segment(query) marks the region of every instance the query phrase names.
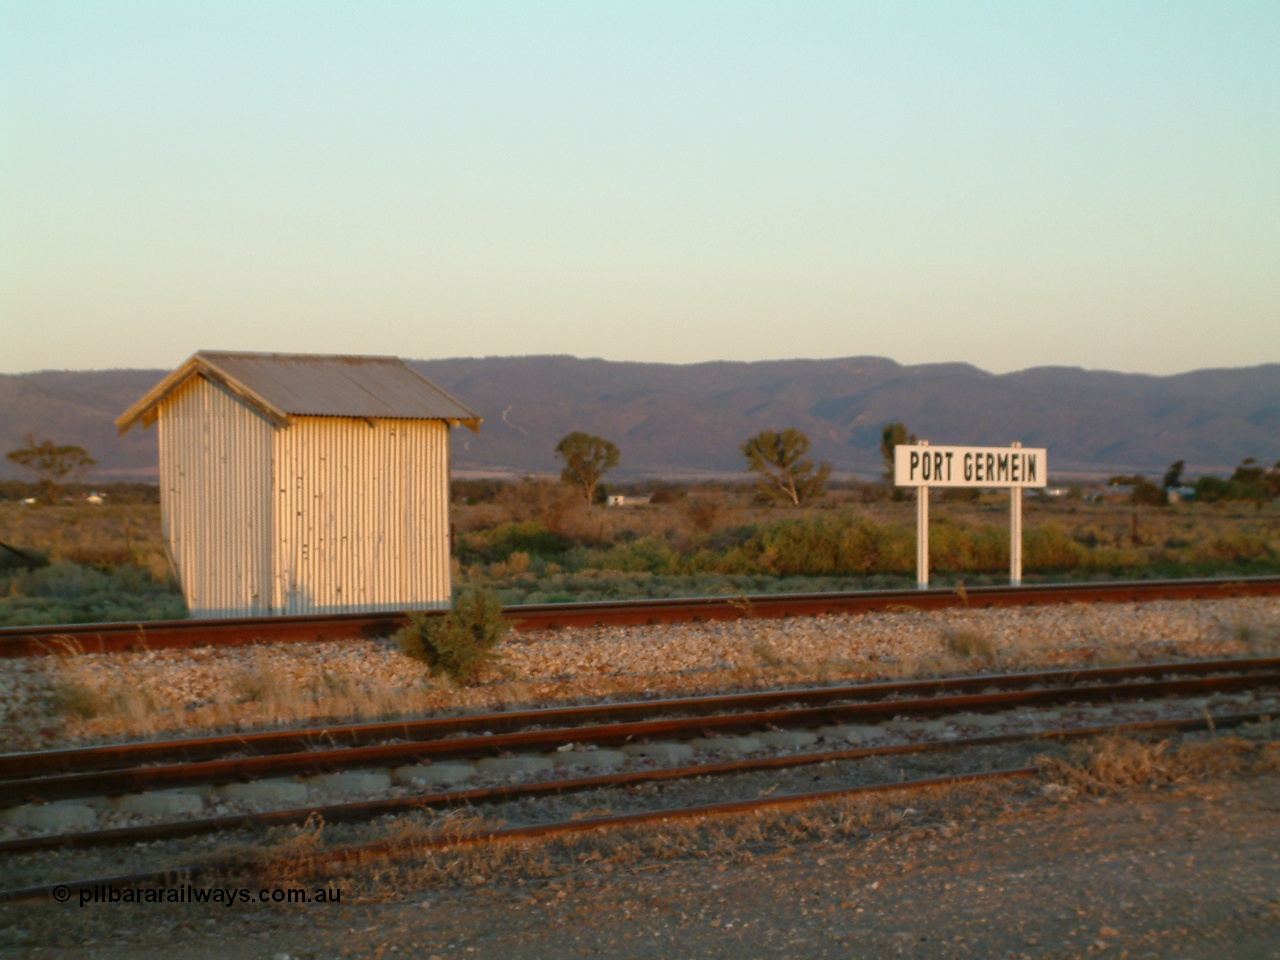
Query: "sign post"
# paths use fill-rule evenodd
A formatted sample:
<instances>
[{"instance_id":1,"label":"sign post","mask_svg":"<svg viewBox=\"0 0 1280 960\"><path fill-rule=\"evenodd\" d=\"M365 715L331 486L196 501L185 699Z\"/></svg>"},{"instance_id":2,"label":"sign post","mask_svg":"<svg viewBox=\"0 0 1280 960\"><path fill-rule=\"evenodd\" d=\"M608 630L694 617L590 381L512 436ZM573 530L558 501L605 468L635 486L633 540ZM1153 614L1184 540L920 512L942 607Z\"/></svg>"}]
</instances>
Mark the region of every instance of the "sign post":
<instances>
[{"instance_id":1,"label":"sign post","mask_svg":"<svg viewBox=\"0 0 1280 960\"><path fill-rule=\"evenodd\" d=\"M929 580L929 487L922 486L917 489L917 589L927 589ZM922 441L919 446L928 447L928 441Z\"/></svg>"},{"instance_id":2,"label":"sign post","mask_svg":"<svg viewBox=\"0 0 1280 960\"><path fill-rule=\"evenodd\" d=\"M1017 586L1021 585L1022 577L1022 486L1012 486L1010 490L1010 585ZM1021 448L1021 442L1014 442L1012 448L1017 449Z\"/></svg>"},{"instance_id":3,"label":"sign post","mask_svg":"<svg viewBox=\"0 0 1280 960\"><path fill-rule=\"evenodd\" d=\"M1008 487L1011 492L1010 519L1010 584L1020 586L1022 578L1022 491L1024 487L1044 487L1047 483L1047 451L1042 448L1023 448L1019 442L1006 448L931 446L925 441L914 445L896 445L894 452L894 485L917 487L917 587L927 589L929 577L928 542L928 492L931 487Z\"/></svg>"}]
</instances>

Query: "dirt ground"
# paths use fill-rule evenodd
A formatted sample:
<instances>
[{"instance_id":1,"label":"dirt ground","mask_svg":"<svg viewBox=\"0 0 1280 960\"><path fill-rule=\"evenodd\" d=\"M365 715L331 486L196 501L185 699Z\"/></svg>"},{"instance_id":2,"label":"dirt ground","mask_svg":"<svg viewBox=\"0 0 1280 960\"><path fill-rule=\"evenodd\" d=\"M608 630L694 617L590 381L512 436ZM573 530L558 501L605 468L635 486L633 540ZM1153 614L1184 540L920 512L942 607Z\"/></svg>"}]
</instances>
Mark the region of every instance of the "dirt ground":
<instances>
[{"instance_id":1,"label":"dirt ground","mask_svg":"<svg viewBox=\"0 0 1280 960\"><path fill-rule=\"evenodd\" d=\"M202 905L146 910L142 906L57 904L8 905L0 915L0 957L129 959L142 957L325 960L329 958L499 958L505 960L578 956L656 958L1082 958L1086 957L1271 960L1280 957L1280 775L1269 773L1246 781L1222 780L1113 798L1058 802L1035 795L1011 801L1003 810L957 824L914 825L908 808L898 829L856 842L800 844L743 860L728 857L579 865L552 880L497 876L480 886L425 889L371 900L288 907ZM118 911L113 924L100 911Z\"/></svg>"}]
</instances>

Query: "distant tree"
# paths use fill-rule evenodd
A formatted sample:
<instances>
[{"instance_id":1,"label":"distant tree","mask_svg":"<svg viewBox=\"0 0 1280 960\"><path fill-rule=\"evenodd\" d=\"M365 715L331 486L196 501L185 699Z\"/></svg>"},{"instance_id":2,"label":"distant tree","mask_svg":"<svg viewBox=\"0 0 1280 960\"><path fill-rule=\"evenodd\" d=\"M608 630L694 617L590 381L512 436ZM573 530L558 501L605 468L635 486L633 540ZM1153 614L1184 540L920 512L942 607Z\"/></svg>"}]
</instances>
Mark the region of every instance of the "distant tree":
<instances>
[{"instance_id":1,"label":"distant tree","mask_svg":"<svg viewBox=\"0 0 1280 960\"><path fill-rule=\"evenodd\" d=\"M817 466L805 457L810 447L810 439L802 432L792 427L779 432L764 431L742 444L741 449L748 462L748 471L758 473L760 489L770 498L787 501L797 505L821 496L831 471L831 465L825 462Z\"/></svg>"},{"instance_id":2,"label":"distant tree","mask_svg":"<svg viewBox=\"0 0 1280 960\"><path fill-rule=\"evenodd\" d=\"M564 483L581 485L587 504L593 503L600 483L605 473L619 463L619 450L613 443L605 439L576 430L562 439L556 447L556 454L566 463L560 476Z\"/></svg>"},{"instance_id":3,"label":"distant tree","mask_svg":"<svg viewBox=\"0 0 1280 960\"><path fill-rule=\"evenodd\" d=\"M1256 484L1261 482L1264 475L1264 469L1254 457L1245 457L1232 475L1231 481L1243 484Z\"/></svg>"},{"instance_id":4,"label":"distant tree","mask_svg":"<svg viewBox=\"0 0 1280 960\"><path fill-rule=\"evenodd\" d=\"M1195 487L1197 501L1210 502L1222 500L1253 500L1260 506L1266 500L1280 495L1280 461L1268 471L1254 458L1248 457L1236 468L1230 479L1225 480L1219 477L1203 476L1197 480Z\"/></svg>"},{"instance_id":5,"label":"distant tree","mask_svg":"<svg viewBox=\"0 0 1280 960\"><path fill-rule=\"evenodd\" d=\"M1219 477L1206 475L1199 478L1194 485L1195 492L1194 497L1197 502L1204 503L1210 503L1231 498L1232 491L1230 482Z\"/></svg>"},{"instance_id":6,"label":"distant tree","mask_svg":"<svg viewBox=\"0 0 1280 960\"><path fill-rule=\"evenodd\" d=\"M1260 503L1267 499L1269 493L1267 471L1254 457L1246 457L1238 466L1230 479L1233 499L1252 500Z\"/></svg>"},{"instance_id":7,"label":"distant tree","mask_svg":"<svg viewBox=\"0 0 1280 960\"><path fill-rule=\"evenodd\" d=\"M1165 490L1176 487L1181 486L1181 475L1185 466L1185 462L1181 460L1173 462L1164 475L1162 485Z\"/></svg>"},{"instance_id":8,"label":"distant tree","mask_svg":"<svg viewBox=\"0 0 1280 960\"><path fill-rule=\"evenodd\" d=\"M883 427L880 449L885 465L885 479L887 484L892 485L894 480L894 465L895 457L894 448L899 445L915 445L918 441L916 435L909 432L905 424L898 422L890 422Z\"/></svg>"},{"instance_id":9,"label":"distant tree","mask_svg":"<svg viewBox=\"0 0 1280 960\"><path fill-rule=\"evenodd\" d=\"M56 445L52 440L36 441L33 433L27 433L23 439L28 446L7 452L7 459L38 475L43 494L50 503L56 502L61 493L63 483L70 479L77 479L97 462L81 447L73 445Z\"/></svg>"},{"instance_id":10,"label":"distant tree","mask_svg":"<svg viewBox=\"0 0 1280 960\"><path fill-rule=\"evenodd\" d=\"M1156 486L1154 483L1144 480L1133 485L1132 502L1139 505L1162 506L1168 504L1167 490Z\"/></svg>"}]
</instances>

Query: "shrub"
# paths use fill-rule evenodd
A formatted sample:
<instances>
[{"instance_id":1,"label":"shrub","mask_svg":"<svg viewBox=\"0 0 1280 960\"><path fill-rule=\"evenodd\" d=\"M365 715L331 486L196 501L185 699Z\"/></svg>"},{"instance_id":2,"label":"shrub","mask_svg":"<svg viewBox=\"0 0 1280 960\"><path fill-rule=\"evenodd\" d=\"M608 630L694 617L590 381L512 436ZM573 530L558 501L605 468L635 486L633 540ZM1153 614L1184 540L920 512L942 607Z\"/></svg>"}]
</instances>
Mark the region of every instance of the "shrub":
<instances>
[{"instance_id":1,"label":"shrub","mask_svg":"<svg viewBox=\"0 0 1280 960\"><path fill-rule=\"evenodd\" d=\"M1090 559L1087 549L1070 536L1060 525L1049 521L1042 526L1024 529L1023 542L1024 569L1041 572L1070 570L1083 565Z\"/></svg>"},{"instance_id":2,"label":"shrub","mask_svg":"<svg viewBox=\"0 0 1280 960\"><path fill-rule=\"evenodd\" d=\"M538 521L503 523L488 530L475 532L464 537L461 544L460 560L467 563L478 561L496 562L504 560L516 553L523 553L530 556L558 557L564 554L569 542L562 536L552 532Z\"/></svg>"},{"instance_id":3,"label":"shrub","mask_svg":"<svg viewBox=\"0 0 1280 960\"><path fill-rule=\"evenodd\" d=\"M493 651L509 631L509 625L503 616L502 605L497 596L486 590L472 590L462 594L455 601L452 609L440 616L414 612L409 615L410 623L398 631L394 637L404 653L412 658L426 663L433 675L446 675L459 684L470 685L477 682L480 675L493 658Z\"/></svg>"},{"instance_id":4,"label":"shrub","mask_svg":"<svg viewBox=\"0 0 1280 960\"><path fill-rule=\"evenodd\" d=\"M960 628L947 628L942 631L942 639L947 650L956 655L965 658L989 660L995 656L996 648L991 639L985 634L972 628L962 627Z\"/></svg>"},{"instance_id":5,"label":"shrub","mask_svg":"<svg viewBox=\"0 0 1280 960\"><path fill-rule=\"evenodd\" d=\"M607 551L603 551L595 559L595 566L603 570L614 570L630 572L647 572L657 574L671 574L679 572L681 555L662 539L655 537L647 537L624 544L618 545Z\"/></svg>"},{"instance_id":6,"label":"shrub","mask_svg":"<svg viewBox=\"0 0 1280 960\"><path fill-rule=\"evenodd\" d=\"M727 506L722 495L715 492L688 498L686 506L686 513L689 521L696 531L703 534L708 534L722 525L727 511Z\"/></svg>"}]
</instances>

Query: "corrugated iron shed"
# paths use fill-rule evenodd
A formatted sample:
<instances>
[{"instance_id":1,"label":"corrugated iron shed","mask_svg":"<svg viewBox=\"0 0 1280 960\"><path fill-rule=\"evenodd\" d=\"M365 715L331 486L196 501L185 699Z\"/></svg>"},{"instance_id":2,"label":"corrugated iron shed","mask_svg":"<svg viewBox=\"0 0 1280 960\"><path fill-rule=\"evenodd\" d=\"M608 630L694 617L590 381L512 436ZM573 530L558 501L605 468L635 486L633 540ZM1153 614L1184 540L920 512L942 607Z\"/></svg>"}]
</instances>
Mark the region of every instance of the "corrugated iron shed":
<instances>
[{"instance_id":1,"label":"corrugated iron shed","mask_svg":"<svg viewBox=\"0 0 1280 960\"><path fill-rule=\"evenodd\" d=\"M373 419L414 419L443 420L453 425L464 424L477 432L483 418L395 357L342 356L198 351L115 421L121 435L141 420L148 427L156 420L158 406L193 377L202 376L221 385L279 427L287 424L292 416L322 416Z\"/></svg>"},{"instance_id":2,"label":"corrugated iron shed","mask_svg":"<svg viewBox=\"0 0 1280 960\"><path fill-rule=\"evenodd\" d=\"M164 379L116 421L122 433L137 423L155 423L159 434L162 530L192 616L209 617L415 609L448 607L451 591L449 544L449 451L451 427L463 423L477 430L482 418L395 358L237 353L201 351Z\"/></svg>"}]
</instances>

